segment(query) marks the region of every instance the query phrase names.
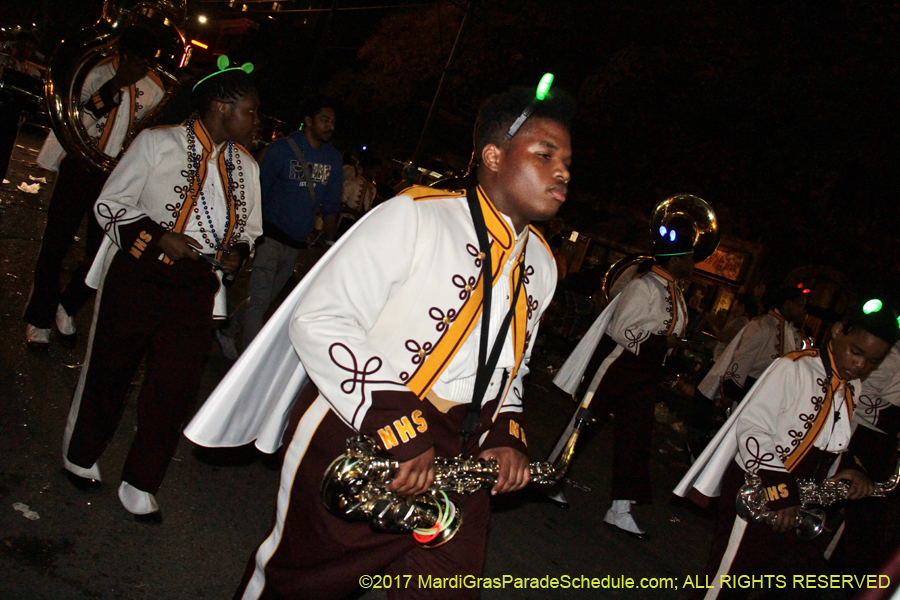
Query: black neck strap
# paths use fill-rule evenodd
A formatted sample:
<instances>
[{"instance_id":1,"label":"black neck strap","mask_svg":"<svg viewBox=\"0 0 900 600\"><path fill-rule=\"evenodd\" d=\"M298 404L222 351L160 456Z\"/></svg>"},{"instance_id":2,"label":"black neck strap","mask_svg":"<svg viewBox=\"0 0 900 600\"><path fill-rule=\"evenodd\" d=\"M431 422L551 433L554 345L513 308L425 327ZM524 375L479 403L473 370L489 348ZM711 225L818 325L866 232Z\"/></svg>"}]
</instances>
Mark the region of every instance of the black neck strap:
<instances>
[{"instance_id":1,"label":"black neck strap","mask_svg":"<svg viewBox=\"0 0 900 600\"><path fill-rule=\"evenodd\" d=\"M476 189L472 188L467 191L467 199L475 228L482 260L482 278L483 300L480 341L475 384L472 399L468 406L462 432L463 443L466 444L478 425L478 420L484 396L499 358L517 303L524 277L524 253L511 306L502 323L488 357L489 328L492 298L493 272L491 252L487 229Z\"/></svg>"}]
</instances>

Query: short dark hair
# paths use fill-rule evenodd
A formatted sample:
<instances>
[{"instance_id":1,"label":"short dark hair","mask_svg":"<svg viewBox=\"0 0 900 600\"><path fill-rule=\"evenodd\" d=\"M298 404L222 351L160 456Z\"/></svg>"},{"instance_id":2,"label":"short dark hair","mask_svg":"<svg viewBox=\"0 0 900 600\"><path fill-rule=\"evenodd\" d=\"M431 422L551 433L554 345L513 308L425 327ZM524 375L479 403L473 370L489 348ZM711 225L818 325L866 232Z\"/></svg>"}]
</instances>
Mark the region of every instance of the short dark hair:
<instances>
[{"instance_id":1,"label":"short dark hair","mask_svg":"<svg viewBox=\"0 0 900 600\"><path fill-rule=\"evenodd\" d=\"M312 121L318 113L325 108L329 108L337 112L336 105L337 104L332 98L322 95L316 95L306 100L301 106L301 119L304 123L308 116Z\"/></svg>"},{"instance_id":2,"label":"short dark hair","mask_svg":"<svg viewBox=\"0 0 900 600\"><path fill-rule=\"evenodd\" d=\"M896 311L885 303L880 310L866 314L863 310L863 305L859 305L852 310L844 324L844 331L849 333L857 329L864 330L888 343L892 346L900 340L900 325Z\"/></svg>"},{"instance_id":3,"label":"short dark hair","mask_svg":"<svg viewBox=\"0 0 900 600\"><path fill-rule=\"evenodd\" d=\"M239 69L234 69L213 76L201 81L193 90L191 96L191 103L194 110L201 117L208 112L213 101L231 103L257 90L250 75Z\"/></svg>"},{"instance_id":4,"label":"short dark hair","mask_svg":"<svg viewBox=\"0 0 900 600\"><path fill-rule=\"evenodd\" d=\"M482 151L487 144L492 143L500 147L505 147L508 140L506 133L510 127L535 98L534 88L516 87L507 92L489 97L479 110L475 128L475 149L476 159L480 159ZM569 129L574 109L574 100L562 90L552 90L544 100L536 103L529 119L540 118L555 121Z\"/></svg>"}]
</instances>

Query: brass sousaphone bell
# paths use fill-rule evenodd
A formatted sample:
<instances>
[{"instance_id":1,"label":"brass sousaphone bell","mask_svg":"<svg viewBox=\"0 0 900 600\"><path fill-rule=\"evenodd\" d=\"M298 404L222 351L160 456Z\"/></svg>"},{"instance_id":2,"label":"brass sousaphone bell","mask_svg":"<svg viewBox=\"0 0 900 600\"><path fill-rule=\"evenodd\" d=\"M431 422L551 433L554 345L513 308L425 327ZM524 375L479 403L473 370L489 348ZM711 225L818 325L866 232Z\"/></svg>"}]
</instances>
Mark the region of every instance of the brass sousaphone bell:
<instances>
[{"instance_id":1,"label":"brass sousaphone bell","mask_svg":"<svg viewBox=\"0 0 900 600\"><path fill-rule=\"evenodd\" d=\"M45 78L45 92L48 110L54 132L67 153L93 169L110 172L118 162L118 158L108 156L94 145L82 122L81 91L88 73L102 60L116 54L119 35L127 27L138 24L159 33L159 48L153 70L164 82L166 89L163 99L141 122L141 128L149 125L167 103L174 98L178 88L177 81L172 72L186 62L188 49L184 36L179 28L186 16L184 0L106 0L99 20L93 25L62 41L49 61ZM134 130L125 142L125 147L138 132Z\"/></svg>"},{"instance_id":2,"label":"brass sousaphone bell","mask_svg":"<svg viewBox=\"0 0 900 600\"><path fill-rule=\"evenodd\" d=\"M663 228L668 228L673 222L686 220L691 223L693 230L693 262L698 263L710 257L718 246L720 234L715 213L706 201L696 196L687 194L679 194L663 201L656 205L651 214L650 223L651 238L655 241L662 235ZM601 287L604 303L608 304L617 294L623 285L632 278L639 265L652 257L648 255L627 256L611 265L602 279Z\"/></svg>"}]
</instances>

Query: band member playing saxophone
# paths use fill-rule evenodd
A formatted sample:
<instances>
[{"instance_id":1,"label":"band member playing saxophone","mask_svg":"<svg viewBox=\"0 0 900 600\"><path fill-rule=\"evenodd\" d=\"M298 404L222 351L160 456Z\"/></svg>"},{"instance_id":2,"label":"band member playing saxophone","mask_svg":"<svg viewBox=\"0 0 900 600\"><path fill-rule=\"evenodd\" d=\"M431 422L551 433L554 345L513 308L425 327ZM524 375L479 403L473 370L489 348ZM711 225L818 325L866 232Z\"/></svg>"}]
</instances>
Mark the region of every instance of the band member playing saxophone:
<instances>
[{"instance_id":1,"label":"band member playing saxophone","mask_svg":"<svg viewBox=\"0 0 900 600\"><path fill-rule=\"evenodd\" d=\"M416 186L366 214L316 265L281 308L284 315L295 305L292 318L273 316L184 433L203 445L228 445L260 439L269 428L228 433L235 422L250 423L241 413L263 409L258 388L229 401L243 381L260 381L254 369L276 363L265 353L289 333L294 346L284 351L311 380L293 408L274 527L252 558L236 598L343 598L356 592L362 575L479 575L483 565L489 516L489 495L517 491L529 482L529 465L521 419L523 379L540 318L552 296L557 278L552 253L528 223L551 219L566 199L571 155L569 125L571 102L559 94L537 102L532 91L518 90L489 99L479 113L475 136L479 185L458 193ZM387 489L405 496L424 493L435 478L435 458L463 456L496 460L499 470L495 484L472 494L447 494L466 515L458 533L438 548L420 548L412 536L374 532L366 521L349 522L328 512L321 499L319 486L328 465L346 449L345 441L358 432L372 437L399 469ZM390 597L476 598L479 590L421 590L410 588L388 592ZM272 373L266 388L281 375Z\"/></svg>"},{"instance_id":2,"label":"band member playing saxophone","mask_svg":"<svg viewBox=\"0 0 900 600\"><path fill-rule=\"evenodd\" d=\"M721 575L786 575L816 573L828 536L809 541L791 533L801 522L801 495L798 480L849 482L846 498L854 501L871 495L875 487L865 472L865 465L849 452L852 419L862 379L878 366L900 336L896 313L878 301L871 301L853 311L846 322L832 325L830 341L822 348L796 351L776 360L759 378L738 408L674 491L701 504L721 491L719 523L706 573L715 587L708 590L705 598L743 597L760 589L720 589ZM755 475L765 499L764 521L749 523L736 514L735 498L745 485L745 474ZM797 589L765 589L764 594L788 593L788 597L796 597Z\"/></svg>"}]
</instances>

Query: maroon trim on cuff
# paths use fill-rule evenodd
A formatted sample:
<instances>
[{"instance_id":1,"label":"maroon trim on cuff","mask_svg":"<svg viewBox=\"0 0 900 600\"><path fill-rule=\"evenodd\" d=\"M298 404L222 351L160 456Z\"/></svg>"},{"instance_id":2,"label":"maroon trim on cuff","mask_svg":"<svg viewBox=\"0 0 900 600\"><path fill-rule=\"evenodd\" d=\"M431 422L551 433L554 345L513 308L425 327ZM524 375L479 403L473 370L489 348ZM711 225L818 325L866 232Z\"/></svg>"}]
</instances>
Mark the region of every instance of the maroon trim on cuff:
<instances>
[{"instance_id":1,"label":"maroon trim on cuff","mask_svg":"<svg viewBox=\"0 0 900 600\"><path fill-rule=\"evenodd\" d=\"M372 405L367 411L360 429L361 433L374 437L383 450L394 459L403 462L412 459L426 451L433 446L434 442L426 414L426 407L412 391L399 391L383 390L372 392Z\"/></svg>"},{"instance_id":2,"label":"maroon trim on cuff","mask_svg":"<svg viewBox=\"0 0 900 600\"><path fill-rule=\"evenodd\" d=\"M120 247L124 253L141 262L156 259L162 251L158 246L160 240L167 230L149 217L144 217L136 221L120 226L118 232Z\"/></svg>"},{"instance_id":3,"label":"maroon trim on cuff","mask_svg":"<svg viewBox=\"0 0 900 600\"><path fill-rule=\"evenodd\" d=\"M479 446L479 451L483 451L496 448L505 447L510 447L518 451L527 456L527 442L522 421L522 413L511 412L509 413L500 413L488 432L483 443Z\"/></svg>"},{"instance_id":4,"label":"maroon trim on cuff","mask_svg":"<svg viewBox=\"0 0 900 600\"><path fill-rule=\"evenodd\" d=\"M769 510L779 510L801 504L799 490L797 486L796 480L791 473L764 469L759 469L757 473L761 480L762 490Z\"/></svg>"}]
</instances>

